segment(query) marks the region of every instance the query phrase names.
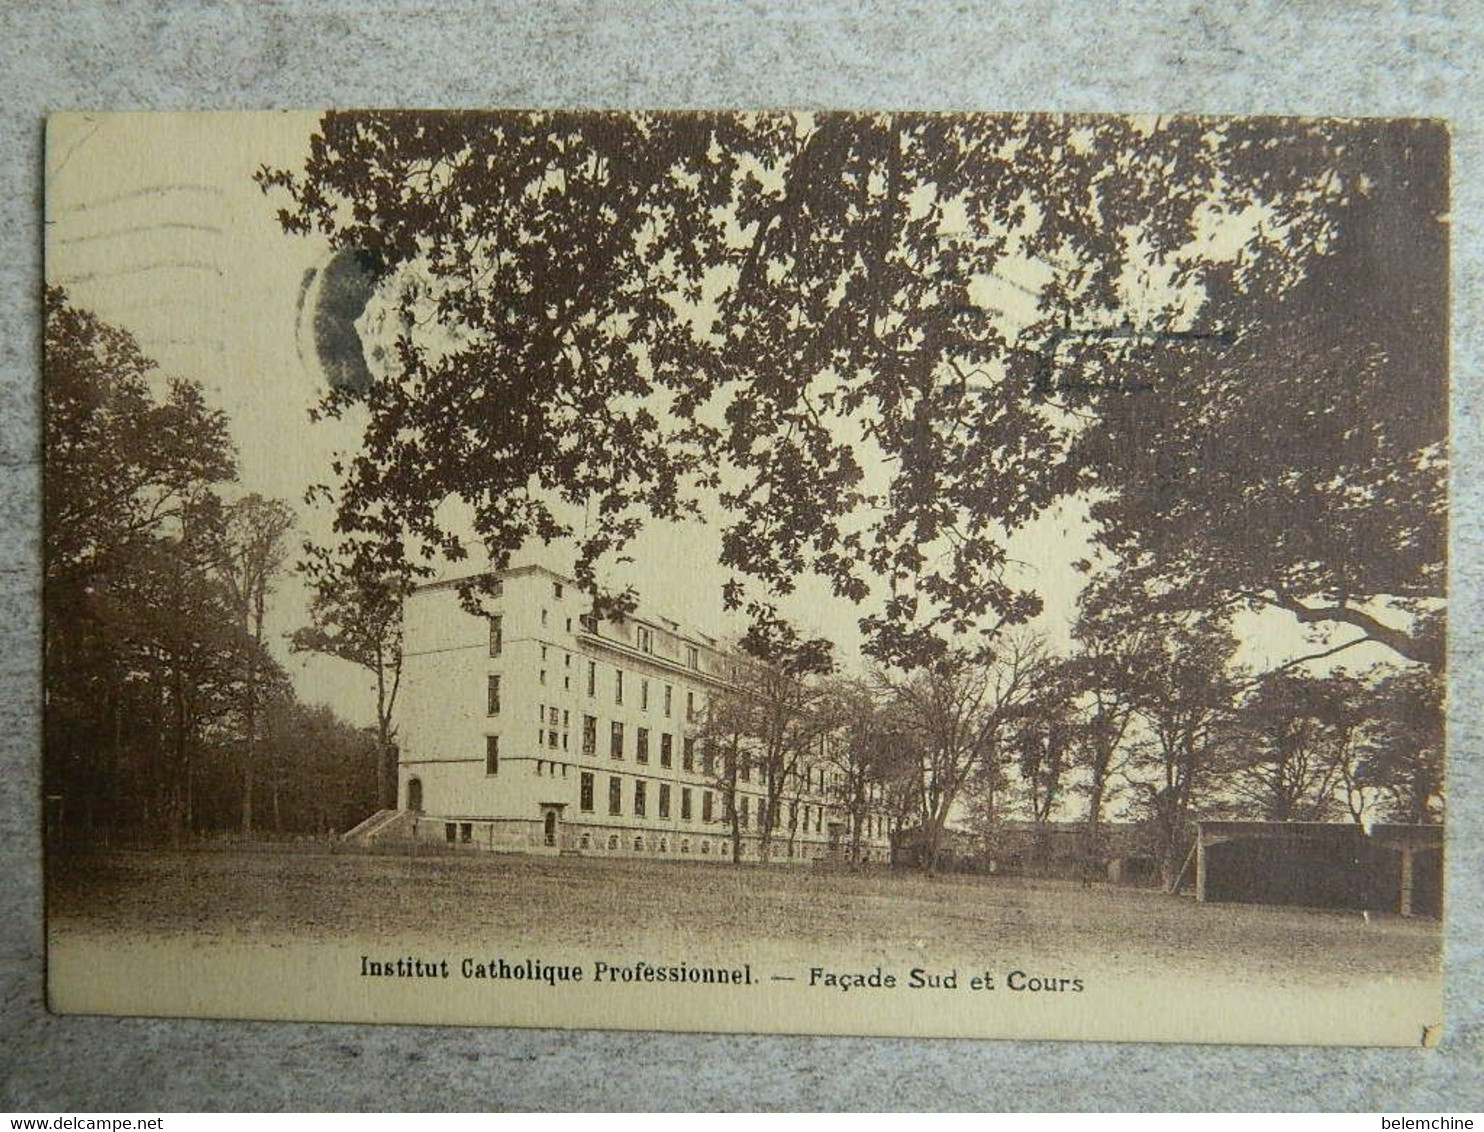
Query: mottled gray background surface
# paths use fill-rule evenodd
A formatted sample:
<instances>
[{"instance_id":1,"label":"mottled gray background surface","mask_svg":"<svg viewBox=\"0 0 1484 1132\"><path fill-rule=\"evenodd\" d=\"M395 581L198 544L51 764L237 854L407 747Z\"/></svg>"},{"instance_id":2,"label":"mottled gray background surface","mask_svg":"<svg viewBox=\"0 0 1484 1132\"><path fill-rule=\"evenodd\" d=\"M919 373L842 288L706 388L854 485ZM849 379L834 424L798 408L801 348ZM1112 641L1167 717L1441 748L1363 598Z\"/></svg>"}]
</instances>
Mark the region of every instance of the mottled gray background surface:
<instances>
[{"instance_id":1,"label":"mottled gray background surface","mask_svg":"<svg viewBox=\"0 0 1484 1132\"><path fill-rule=\"evenodd\" d=\"M0 1108L33 1111L324 1108L899 1108L1480 1110L1484 1105L1481 1057L1480 775L1478 741L1480 162L1480 20L1467 3L1130 3L677 2L579 3L192 3L0 0L0 91L4 155L0 216L0 868L5 913L0 920ZM1455 124L1454 613L1449 865L1448 1032L1443 1049L1429 1052L808 1039L49 1018L42 1005L41 893L38 840L38 319L42 116L59 109L255 108L409 104L423 106L980 108L1442 116Z\"/></svg>"}]
</instances>

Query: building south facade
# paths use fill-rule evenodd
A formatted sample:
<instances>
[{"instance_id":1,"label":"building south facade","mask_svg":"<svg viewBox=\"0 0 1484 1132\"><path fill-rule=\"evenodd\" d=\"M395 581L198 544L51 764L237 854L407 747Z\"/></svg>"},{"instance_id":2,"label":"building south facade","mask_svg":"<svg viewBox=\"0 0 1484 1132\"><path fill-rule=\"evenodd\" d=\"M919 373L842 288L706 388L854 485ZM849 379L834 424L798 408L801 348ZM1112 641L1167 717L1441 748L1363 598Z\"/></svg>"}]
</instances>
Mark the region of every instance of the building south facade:
<instances>
[{"instance_id":1,"label":"building south facade","mask_svg":"<svg viewBox=\"0 0 1484 1132\"><path fill-rule=\"evenodd\" d=\"M403 828L420 838L500 851L730 861L736 820L743 858L759 856L763 820L772 822L770 860L801 863L847 855L859 821L861 858L882 862L889 857L888 821L876 807L853 814L843 801L843 777L830 766L826 739L785 786L774 815L766 814L766 787L745 759L737 769L735 808L728 805L730 779L702 730L709 702L730 687L739 665L714 639L642 610L618 619L598 620L573 580L542 567L528 566L504 572L482 618L463 608L455 580L424 585L408 596L404 611L404 656L400 705L398 786Z\"/></svg>"}]
</instances>

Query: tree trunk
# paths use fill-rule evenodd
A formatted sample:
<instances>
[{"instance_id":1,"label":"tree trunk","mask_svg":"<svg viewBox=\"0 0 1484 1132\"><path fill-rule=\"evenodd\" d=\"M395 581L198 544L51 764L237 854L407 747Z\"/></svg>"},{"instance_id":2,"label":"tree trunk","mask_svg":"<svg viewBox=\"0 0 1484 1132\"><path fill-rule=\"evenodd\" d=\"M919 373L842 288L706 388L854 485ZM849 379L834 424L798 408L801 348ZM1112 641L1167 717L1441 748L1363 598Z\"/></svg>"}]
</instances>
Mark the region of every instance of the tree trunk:
<instances>
[{"instance_id":1,"label":"tree trunk","mask_svg":"<svg viewBox=\"0 0 1484 1132\"><path fill-rule=\"evenodd\" d=\"M942 815L934 814L929 824L924 873L930 878L936 877L939 849L943 824L946 820L947 814L946 808Z\"/></svg>"},{"instance_id":2,"label":"tree trunk","mask_svg":"<svg viewBox=\"0 0 1484 1132\"><path fill-rule=\"evenodd\" d=\"M1089 883L1096 876L1097 870L1101 810L1105 785L1101 779L1095 779L1092 785L1089 801L1083 869L1084 883Z\"/></svg>"},{"instance_id":3,"label":"tree trunk","mask_svg":"<svg viewBox=\"0 0 1484 1132\"><path fill-rule=\"evenodd\" d=\"M742 852L741 847L742 841L738 810L736 804L735 791L730 796L729 804L731 815L732 862L735 867L740 867L742 863Z\"/></svg>"},{"instance_id":4,"label":"tree trunk","mask_svg":"<svg viewBox=\"0 0 1484 1132\"><path fill-rule=\"evenodd\" d=\"M254 817L253 812L254 768L250 759L244 763L242 781L241 818L241 831L244 837L251 837Z\"/></svg>"},{"instance_id":5,"label":"tree trunk","mask_svg":"<svg viewBox=\"0 0 1484 1132\"><path fill-rule=\"evenodd\" d=\"M377 809L395 808L397 802L394 789L389 790L389 770L392 759L390 745L384 733L379 733L377 744L375 764L375 793Z\"/></svg>"}]
</instances>

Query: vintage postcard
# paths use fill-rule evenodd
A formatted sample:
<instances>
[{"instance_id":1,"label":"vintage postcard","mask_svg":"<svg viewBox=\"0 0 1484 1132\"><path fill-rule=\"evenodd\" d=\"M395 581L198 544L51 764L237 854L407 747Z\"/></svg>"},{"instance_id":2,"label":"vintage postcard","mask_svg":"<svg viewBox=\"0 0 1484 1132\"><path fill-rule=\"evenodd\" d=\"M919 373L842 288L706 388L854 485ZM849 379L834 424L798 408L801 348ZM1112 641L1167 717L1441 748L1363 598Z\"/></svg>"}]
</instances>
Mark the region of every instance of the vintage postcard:
<instances>
[{"instance_id":1,"label":"vintage postcard","mask_svg":"<svg viewBox=\"0 0 1484 1132\"><path fill-rule=\"evenodd\" d=\"M338 112L64 115L47 127L45 328L45 810L49 1003L56 1012L718 1031L1428 1046L1442 1034L1447 405L1448 129L1431 121L889 113Z\"/></svg>"}]
</instances>

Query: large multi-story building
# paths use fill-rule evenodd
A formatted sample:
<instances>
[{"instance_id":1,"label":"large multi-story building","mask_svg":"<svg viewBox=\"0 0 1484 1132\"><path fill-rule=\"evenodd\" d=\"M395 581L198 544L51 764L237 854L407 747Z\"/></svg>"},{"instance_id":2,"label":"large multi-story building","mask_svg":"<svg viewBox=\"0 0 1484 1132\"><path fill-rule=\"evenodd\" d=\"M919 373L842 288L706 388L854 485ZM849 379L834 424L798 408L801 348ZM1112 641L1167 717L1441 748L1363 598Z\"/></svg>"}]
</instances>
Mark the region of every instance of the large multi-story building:
<instances>
[{"instance_id":1,"label":"large multi-story building","mask_svg":"<svg viewBox=\"0 0 1484 1132\"><path fill-rule=\"evenodd\" d=\"M399 797L403 827L419 837L506 851L730 860L734 813L743 857L758 856L766 789L745 758L731 775L703 731L709 701L727 690L742 669L715 639L642 611L603 621L590 614L590 602L570 579L540 566L524 566L501 574L493 597L482 600L489 617L473 616L460 601L457 579L421 586L406 599L399 733ZM843 855L854 841L853 823L859 821L862 858L888 859L888 823L878 808L843 805L843 775L831 768L822 739L810 759L801 759L772 816L771 860L804 861ZM735 781L735 811L726 803Z\"/></svg>"}]
</instances>

